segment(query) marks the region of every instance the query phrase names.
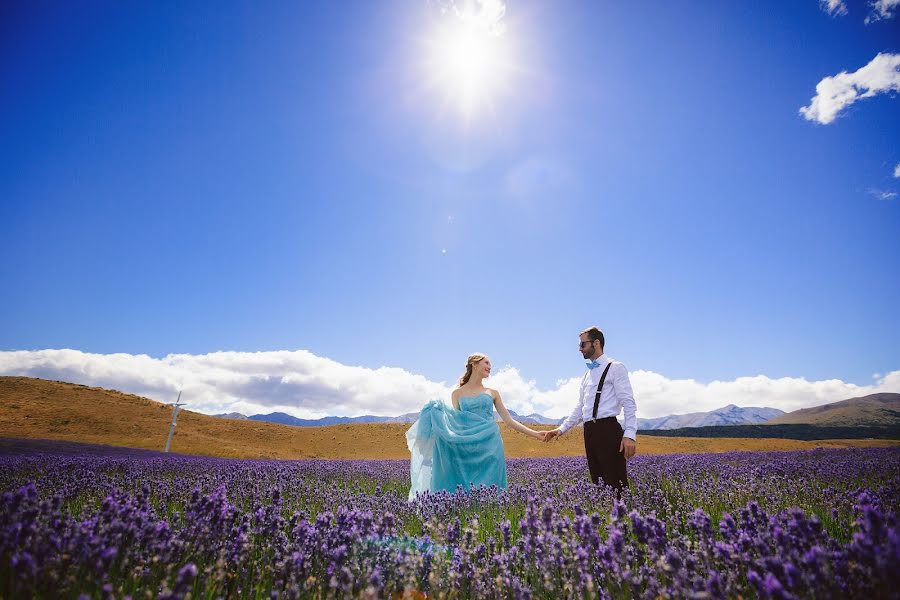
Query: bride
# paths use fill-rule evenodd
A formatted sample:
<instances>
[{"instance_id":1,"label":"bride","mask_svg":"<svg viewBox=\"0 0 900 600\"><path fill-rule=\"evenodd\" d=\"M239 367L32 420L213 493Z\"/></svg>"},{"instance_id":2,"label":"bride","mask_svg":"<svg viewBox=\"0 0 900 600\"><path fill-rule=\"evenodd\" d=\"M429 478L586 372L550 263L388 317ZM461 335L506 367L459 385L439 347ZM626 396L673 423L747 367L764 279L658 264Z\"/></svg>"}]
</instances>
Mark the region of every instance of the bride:
<instances>
[{"instance_id":1,"label":"bride","mask_svg":"<svg viewBox=\"0 0 900 600\"><path fill-rule=\"evenodd\" d=\"M451 397L452 409L440 401L430 400L423 408L418 419L406 433L407 444L411 452L411 487L408 500L413 501L417 494L442 490L453 492L461 485L467 492L471 484L488 486L495 485L503 490L508 486L503 443L498 426L493 417L494 408L510 428L538 439L544 439L543 433L531 429L513 420L496 390L484 387L483 380L490 375L491 365L489 358L482 354L473 354L468 357L465 371Z\"/></svg>"}]
</instances>

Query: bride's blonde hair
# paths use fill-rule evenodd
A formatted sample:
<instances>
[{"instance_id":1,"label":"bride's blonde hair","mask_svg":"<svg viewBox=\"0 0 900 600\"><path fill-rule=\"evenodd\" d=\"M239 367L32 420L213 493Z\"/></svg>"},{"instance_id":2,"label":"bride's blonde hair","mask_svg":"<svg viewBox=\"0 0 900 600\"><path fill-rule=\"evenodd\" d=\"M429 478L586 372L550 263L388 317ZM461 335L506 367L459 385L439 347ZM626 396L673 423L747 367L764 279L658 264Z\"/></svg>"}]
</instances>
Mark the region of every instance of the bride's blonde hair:
<instances>
[{"instance_id":1,"label":"bride's blonde hair","mask_svg":"<svg viewBox=\"0 0 900 600\"><path fill-rule=\"evenodd\" d=\"M483 354L477 353L469 356L467 360L465 373L460 378L458 387L461 387L466 384L469 380L472 374L473 369L473 365L478 363L482 361L487 356Z\"/></svg>"}]
</instances>

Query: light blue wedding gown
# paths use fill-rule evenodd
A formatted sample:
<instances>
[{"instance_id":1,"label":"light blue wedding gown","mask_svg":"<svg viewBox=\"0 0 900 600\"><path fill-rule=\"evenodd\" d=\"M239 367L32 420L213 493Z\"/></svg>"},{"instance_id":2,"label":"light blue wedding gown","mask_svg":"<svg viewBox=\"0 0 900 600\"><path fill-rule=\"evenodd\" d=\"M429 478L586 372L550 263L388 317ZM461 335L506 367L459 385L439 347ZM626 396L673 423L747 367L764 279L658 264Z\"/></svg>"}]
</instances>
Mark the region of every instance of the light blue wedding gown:
<instances>
[{"instance_id":1,"label":"light blue wedding gown","mask_svg":"<svg viewBox=\"0 0 900 600\"><path fill-rule=\"evenodd\" d=\"M431 400L423 408L418 419L406 433L407 443L411 453L411 487L408 500L413 501L418 493L442 491L455 492L459 484L468 491L471 484L488 486L495 485L502 489L507 488L507 474L503 444L498 425L494 420L493 399L489 394L483 393L473 397L463 397L459 398L460 410L456 410L439 401Z\"/></svg>"}]
</instances>

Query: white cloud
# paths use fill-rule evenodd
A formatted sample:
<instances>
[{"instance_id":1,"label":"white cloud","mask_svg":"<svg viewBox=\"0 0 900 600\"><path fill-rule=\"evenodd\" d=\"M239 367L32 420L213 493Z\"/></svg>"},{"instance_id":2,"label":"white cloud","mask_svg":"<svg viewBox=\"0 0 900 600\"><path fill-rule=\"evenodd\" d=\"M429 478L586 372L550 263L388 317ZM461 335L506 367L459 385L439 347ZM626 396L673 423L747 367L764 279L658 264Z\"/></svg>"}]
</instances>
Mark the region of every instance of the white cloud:
<instances>
[{"instance_id":1,"label":"white cloud","mask_svg":"<svg viewBox=\"0 0 900 600\"><path fill-rule=\"evenodd\" d=\"M429 398L448 400L453 383L435 382L399 368L383 367L376 369L345 365L303 350L247 353L221 352L204 355L173 354L162 358L124 354L92 354L74 350L0 351L0 374L39 377L120 390L165 402L173 402L179 389L185 390L182 398L191 410L211 414L236 411L245 414L281 411L303 418L316 418L329 415L352 416L371 414L392 416L418 410ZM768 406L788 411L878 392L900 392L900 370L876 378L872 385L862 386L837 380L809 381L803 378L772 379L763 375L703 383L692 380L673 380L653 372L636 370L631 375L639 416L649 418L673 414L711 410L731 403L740 406ZM500 391L507 406L521 414L536 412L556 418L567 415L576 401L580 377L558 380L554 389L541 390L514 367L507 366L497 370L487 384Z\"/></svg>"},{"instance_id":2,"label":"white cloud","mask_svg":"<svg viewBox=\"0 0 900 600\"><path fill-rule=\"evenodd\" d=\"M894 11L900 4L900 0L876 0L870 3L871 13L866 17L865 22L866 24L883 19L891 19L894 15Z\"/></svg>"},{"instance_id":3,"label":"white cloud","mask_svg":"<svg viewBox=\"0 0 900 600\"><path fill-rule=\"evenodd\" d=\"M786 378L773 379L763 375L738 378L732 381L715 381L705 384L691 380L670 380L653 372L637 371L631 375L638 403L640 416L650 417L711 410L730 404L741 406L771 407L789 411L879 392L900 392L900 371L893 371L869 386L861 386L835 379L819 381L809 381L804 378Z\"/></svg>"},{"instance_id":4,"label":"white cloud","mask_svg":"<svg viewBox=\"0 0 900 600\"><path fill-rule=\"evenodd\" d=\"M880 200L891 200L899 195L896 192L888 191L874 188L871 188L867 190L869 194Z\"/></svg>"},{"instance_id":5,"label":"white cloud","mask_svg":"<svg viewBox=\"0 0 900 600\"><path fill-rule=\"evenodd\" d=\"M874 96L880 93L900 91L900 54L880 53L865 66L852 73L842 72L836 75L823 78L816 86L816 96L813 97L809 106L801 107L800 112L805 119L823 124L832 123L841 111L860 99Z\"/></svg>"},{"instance_id":6,"label":"white cloud","mask_svg":"<svg viewBox=\"0 0 900 600\"><path fill-rule=\"evenodd\" d=\"M504 31L503 17L506 11L506 3L501 0L472 0L468 1L446 0L439 0L438 4L446 11L453 13L461 20L482 28L495 35L501 35Z\"/></svg>"},{"instance_id":7,"label":"white cloud","mask_svg":"<svg viewBox=\"0 0 900 600\"><path fill-rule=\"evenodd\" d=\"M148 397L163 402L172 402L180 388L184 390L182 398L192 410L211 414L236 411L246 414L281 411L303 418L316 418L328 415L354 416L364 414L393 415L415 410L430 398L448 397L450 387L400 369L384 367L377 369L345 365L302 350L247 353L239 352L220 352L203 355L172 354L158 359L142 355L115 354L107 355L86 353L75 350L43 350L33 351L0 352L0 374L31 376L115 389Z\"/></svg>"},{"instance_id":8,"label":"white cloud","mask_svg":"<svg viewBox=\"0 0 900 600\"><path fill-rule=\"evenodd\" d=\"M843 0L820 0L820 8L831 16L841 16L847 14L847 7Z\"/></svg>"},{"instance_id":9,"label":"white cloud","mask_svg":"<svg viewBox=\"0 0 900 600\"><path fill-rule=\"evenodd\" d=\"M898 163L895 167L893 174L894 178L900 178L900 163Z\"/></svg>"},{"instance_id":10,"label":"white cloud","mask_svg":"<svg viewBox=\"0 0 900 600\"><path fill-rule=\"evenodd\" d=\"M577 396L581 377L576 377L557 380L555 389L544 391L538 389L535 380L525 380L515 367L507 366L494 372L487 385L499 391L506 405L520 414L527 415L535 412L552 417L560 417L568 414Z\"/></svg>"}]
</instances>

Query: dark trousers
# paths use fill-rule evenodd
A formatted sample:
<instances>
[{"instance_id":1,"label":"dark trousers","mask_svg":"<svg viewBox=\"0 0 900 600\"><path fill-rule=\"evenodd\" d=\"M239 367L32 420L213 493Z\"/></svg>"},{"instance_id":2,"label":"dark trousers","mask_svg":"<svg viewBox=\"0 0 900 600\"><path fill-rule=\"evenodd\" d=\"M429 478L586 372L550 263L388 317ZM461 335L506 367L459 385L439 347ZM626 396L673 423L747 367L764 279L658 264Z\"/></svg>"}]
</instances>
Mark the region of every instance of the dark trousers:
<instances>
[{"instance_id":1,"label":"dark trousers","mask_svg":"<svg viewBox=\"0 0 900 600\"><path fill-rule=\"evenodd\" d=\"M585 449L592 483L598 484L601 479L606 484L616 489L618 495L628 483L624 453L619 451L624 431L614 416L584 423L584 435Z\"/></svg>"}]
</instances>

